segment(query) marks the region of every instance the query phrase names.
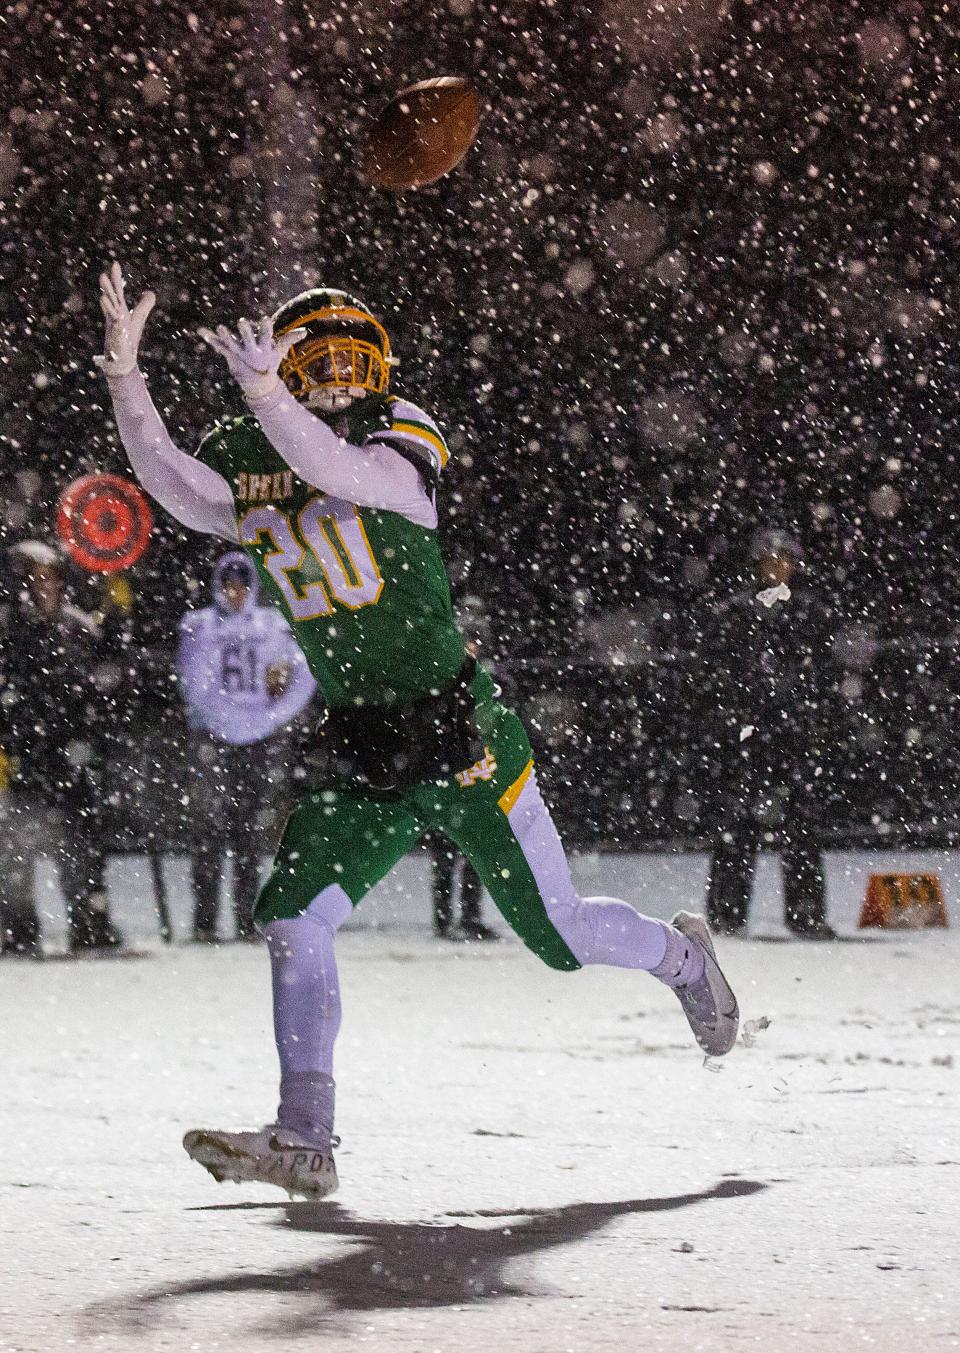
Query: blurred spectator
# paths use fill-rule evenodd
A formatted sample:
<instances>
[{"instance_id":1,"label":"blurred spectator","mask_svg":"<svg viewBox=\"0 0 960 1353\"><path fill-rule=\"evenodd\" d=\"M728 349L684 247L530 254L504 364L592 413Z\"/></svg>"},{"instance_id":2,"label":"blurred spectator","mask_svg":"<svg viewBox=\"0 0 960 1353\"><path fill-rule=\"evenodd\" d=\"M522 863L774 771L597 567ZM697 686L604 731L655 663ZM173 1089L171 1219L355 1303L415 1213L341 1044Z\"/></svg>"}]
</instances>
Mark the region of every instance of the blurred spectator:
<instances>
[{"instance_id":1,"label":"blurred spectator","mask_svg":"<svg viewBox=\"0 0 960 1353\"><path fill-rule=\"evenodd\" d=\"M233 861L233 905L240 939L255 937L252 915L259 880L259 858L271 849L290 774L291 740L284 730L311 700L316 688L304 658L279 610L258 604L256 568L243 552L231 552L218 559L212 574L213 606L185 613L180 623L176 666L191 732L190 755L192 782L189 805L194 901L194 939L215 941L221 869L228 852Z\"/></svg>"},{"instance_id":2,"label":"blurred spectator","mask_svg":"<svg viewBox=\"0 0 960 1353\"><path fill-rule=\"evenodd\" d=\"M820 719L830 642L822 599L792 582L801 557L796 540L780 531L764 531L755 543L757 583L719 607L713 626L705 634L705 657L714 725L710 741L720 745L723 769L731 768L732 780L724 786L726 800L722 831L714 846L708 893L708 915L713 928L733 934L745 927L757 850L767 841L777 840L782 857L786 924L796 934L819 939L836 938L825 920L825 884L816 833L823 794L823 769Z\"/></svg>"},{"instance_id":3,"label":"blurred spectator","mask_svg":"<svg viewBox=\"0 0 960 1353\"><path fill-rule=\"evenodd\" d=\"M440 938L491 941L499 939L498 932L484 924L481 917L482 884L475 872L454 843L438 833L426 835L425 844L432 861L433 932ZM468 653L479 660L490 642L490 625L481 599L472 593L461 596L456 608L458 622ZM456 925L454 920L456 892L459 892L460 922ZM501 678L490 661L486 660L485 664L498 683Z\"/></svg>"},{"instance_id":4,"label":"blurred spectator","mask_svg":"<svg viewBox=\"0 0 960 1353\"><path fill-rule=\"evenodd\" d=\"M98 631L94 619L65 600L65 569L60 555L43 541L26 540L9 549L14 595L10 597L0 679L2 683L0 743L9 759L10 784L0 827L0 921L4 950L40 955L40 929L34 894L34 866L40 853L51 855L57 863L66 900L70 951L114 949L122 939L109 917L104 880L105 855L102 832L102 792L97 780L98 752L95 728L100 697L96 688Z\"/></svg>"},{"instance_id":5,"label":"blurred spectator","mask_svg":"<svg viewBox=\"0 0 960 1353\"><path fill-rule=\"evenodd\" d=\"M441 938L480 941L493 941L500 938L498 932L483 923L480 908L483 884L457 847L441 834L430 833L423 839L432 863L433 928L435 934ZM459 888L460 920L458 927L454 922L455 900Z\"/></svg>"}]
</instances>

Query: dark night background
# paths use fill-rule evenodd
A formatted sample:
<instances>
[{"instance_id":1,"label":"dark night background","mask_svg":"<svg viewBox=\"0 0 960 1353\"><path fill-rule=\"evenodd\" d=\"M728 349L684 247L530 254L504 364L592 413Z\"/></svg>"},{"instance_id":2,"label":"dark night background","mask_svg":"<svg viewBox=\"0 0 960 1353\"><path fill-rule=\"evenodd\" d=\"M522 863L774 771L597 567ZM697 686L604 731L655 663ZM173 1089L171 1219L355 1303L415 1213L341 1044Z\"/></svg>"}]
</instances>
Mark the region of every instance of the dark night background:
<instances>
[{"instance_id":1,"label":"dark night background","mask_svg":"<svg viewBox=\"0 0 960 1353\"><path fill-rule=\"evenodd\" d=\"M159 295L141 353L154 396L184 448L239 398L193 333L198 325L266 311L313 279L357 292L389 326L402 362L398 387L434 413L452 444L441 526L455 587L488 622L484 651L508 673L556 766L551 786L563 825L581 841L630 844L703 836L718 812L725 770L702 733L711 657L700 642L718 603L750 584L756 530L780 527L802 545L804 584L832 621L821 717L831 751L829 826L856 834L912 827L933 838L955 818L957 301L958 7L912 3L683 3L555 3L339 5L78 1L66 7L7 3L0 14L0 121L2 543L48 534L56 494L75 474L126 466L93 357L102 342L96 276L112 256L124 262L133 294L150 285ZM160 515L154 547L130 577L137 597L124 652L125 684L101 711L120 783L174 698L169 653L182 609L203 602L212 547ZM365 118L403 83L447 72L472 76L488 105L478 144L460 170L436 186L398 198L366 188L355 167Z\"/></svg>"}]
</instances>

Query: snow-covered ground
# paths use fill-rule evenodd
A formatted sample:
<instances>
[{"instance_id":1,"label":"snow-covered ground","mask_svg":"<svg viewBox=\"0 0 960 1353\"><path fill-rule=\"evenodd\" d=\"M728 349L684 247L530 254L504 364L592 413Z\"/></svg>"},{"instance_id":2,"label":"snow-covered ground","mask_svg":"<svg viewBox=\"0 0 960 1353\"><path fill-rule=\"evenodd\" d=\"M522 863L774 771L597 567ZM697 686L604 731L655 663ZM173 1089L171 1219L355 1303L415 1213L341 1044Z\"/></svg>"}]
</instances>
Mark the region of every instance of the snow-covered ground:
<instances>
[{"instance_id":1,"label":"snow-covered ground","mask_svg":"<svg viewBox=\"0 0 960 1353\"><path fill-rule=\"evenodd\" d=\"M392 1353L584 1353L618 1346L653 1353L960 1349L960 1127L956 1091L960 1054L960 859L953 855L833 855L829 859L831 918L851 932L869 869L933 868L941 875L955 928L832 945L726 940L720 954L739 992L745 1021L767 1015L772 1025L718 1065L704 1066L671 994L644 975L605 970L556 975L511 942L485 947L438 944L429 937L422 860L407 861L339 941L346 1015L338 1055L341 1193L324 1204L289 1203L265 1187L216 1186L179 1148L185 1127L247 1123L272 1114L275 1081L265 956L257 947L156 948L142 961L0 964L3 1094L0 1110L0 1350L252 1350L365 1347ZM583 891L620 894L661 915L703 897L703 858L651 856L578 860ZM114 871L121 921L134 937L151 932L143 867L125 860ZM773 862L763 861L755 910L761 931L775 930L780 902ZM167 862L180 933L185 925L181 862Z\"/></svg>"}]
</instances>

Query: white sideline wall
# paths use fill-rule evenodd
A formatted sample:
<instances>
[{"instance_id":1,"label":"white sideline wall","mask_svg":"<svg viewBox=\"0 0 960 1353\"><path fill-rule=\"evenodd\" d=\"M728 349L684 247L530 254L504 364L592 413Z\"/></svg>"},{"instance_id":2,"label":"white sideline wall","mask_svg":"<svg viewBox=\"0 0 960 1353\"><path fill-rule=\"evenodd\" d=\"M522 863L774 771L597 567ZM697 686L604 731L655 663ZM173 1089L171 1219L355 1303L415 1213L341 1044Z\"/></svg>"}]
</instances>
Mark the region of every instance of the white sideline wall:
<instances>
[{"instance_id":1,"label":"white sideline wall","mask_svg":"<svg viewBox=\"0 0 960 1353\"><path fill-rule=\"evenodd\" d=\"M581 893L621 897L646 913L667 919L678 909L703 909L709 857L701 852L644 854L577 854L572 857L574 878ZM960 850L904 850L879 848L826 853L828 920L842 931L854 931L870 873L935 873L940 877L951 923L960 925ZM430 862L419 850L406 858L366 897L346 928L423 931L431 924L429 885ZM150 868L146 857L123 855L110 859L107 875L114 915L128 936L142 942L157 936ZM779 858L771 853L762 855L755 876L749 928L752 933L775 934L783 933L783 894ZM42 859L37 868L36 889L46 941L59 942L66 928L64 901L52 864ZM169 854L163 865L175 938L187 939L191 928L187 857ZM484 899L485 917L496 925L500 921L489 899ZM221 906L221 931L229 935L228 905Z\"/></svg>"}]
</instances>

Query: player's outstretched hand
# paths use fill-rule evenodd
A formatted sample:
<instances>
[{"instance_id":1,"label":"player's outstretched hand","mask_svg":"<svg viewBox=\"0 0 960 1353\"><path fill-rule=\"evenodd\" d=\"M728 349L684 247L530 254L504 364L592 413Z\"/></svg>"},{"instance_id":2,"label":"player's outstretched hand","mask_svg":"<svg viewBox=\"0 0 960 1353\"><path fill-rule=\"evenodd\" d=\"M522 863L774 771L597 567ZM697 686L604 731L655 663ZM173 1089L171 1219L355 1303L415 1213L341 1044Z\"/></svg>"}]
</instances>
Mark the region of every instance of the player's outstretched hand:
<instances>
[{"instance_id":1,"label":"player's outstretched hand","mask_svg":"<svg viewBox=\"0 0 960 1353\"><path fill-rule=\"evenodd\" d=\"M202 327L197 331L200 338L226 360L230 372L248 400L259 400L272 391L278 383L278 367L291 346L306 336L306 329L295 329L284 335L278 340L274 338L272 322L269 317L262 317L256 329L245 319L239 320L236 336L224 325L220 324L215 332Z\"/></svg>"},{"instance_id":2,"label":"player's outstretched hand","mask_svg":"<svg viewBox=\"0 0 960 1353\"><path fill-rule=\"evenodd\" d=\"M114 261L109 270L100 275L100 304L105 320L104 354L94 357L94 362L108 378L124 376L136 368L138 349L146 321L156 302L156 295L151 291L145 291L132 312L127 305L124 293L125 283L120 264Z\"/></svg>"}]
</instances>

